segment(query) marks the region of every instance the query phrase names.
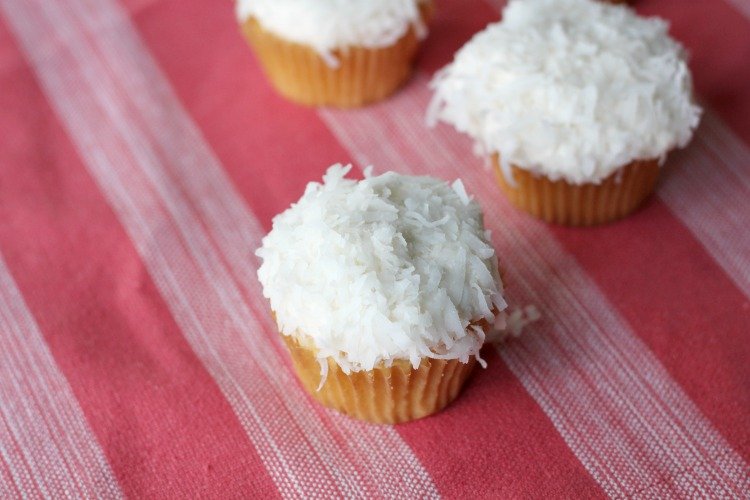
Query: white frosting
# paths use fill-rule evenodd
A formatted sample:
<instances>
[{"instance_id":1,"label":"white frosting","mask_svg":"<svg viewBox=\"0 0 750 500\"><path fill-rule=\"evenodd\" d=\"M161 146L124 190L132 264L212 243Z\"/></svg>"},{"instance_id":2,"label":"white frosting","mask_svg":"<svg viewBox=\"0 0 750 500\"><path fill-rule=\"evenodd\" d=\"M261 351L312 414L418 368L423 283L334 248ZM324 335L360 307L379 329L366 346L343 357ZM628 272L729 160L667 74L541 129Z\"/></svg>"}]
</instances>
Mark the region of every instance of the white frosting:
<instances>
[{"instance_id":1,"label":"white frosting","mask_svg":"<svg viewBox=\"0 0 750 500\"><path fill-rule=\"evenodd\" d=\"M313 344L319 360L331 357L347 372L371 369L380 363L387 365L398 359L409 360L415 368L422 358L458 359L466 363L471 355L478 357L485 336L483 331L470 323L484 318L492 325L497 314L506 308L494 250L490 245L479 205L467 195L460 179L449 185L435 178L406 176L390 172L359 181L344 178L351 166L330 166L321 183L309 183L301 200L273 219L273 228L256 253L263 260L258 275L282 333Z\"/></svg>"},{"instance_id":2,"label":"white frosting","mask_svg":"<svg viewBox=\"0 0 750 500\"><path fill-rule=\"evenodd\" d=\"M250 17L254 17L267 30L287 40L308 45L330 60L332 50L350 46L383 47L391 45L406 33L410 26L414 26L420 38L427 34L421 19L419 6L424 0L236 0L236 15L241 22Z\"/></svg>"},{"instance_id":3,"label":"white frosting","mask_svg":"<svg viewBox=\"0 0 750 500\"><path fill-rule=\"evenodd\" d=\"M508 178L511 164L551 178L578 184L599 181L633 160L663 158L669 150L687 144L699 121L701 110L693 101L691 80L683 48L668 36L668 24L659 18L639 18L630 8L588 0L511 0L504 11L502 21L491 25L473 37L456 55L454 61L438 73L431 84L435 92L428 114L428 123L444 120L473 137L484 153L500 153L503 168Z\"/></svg>"}]
</instances>

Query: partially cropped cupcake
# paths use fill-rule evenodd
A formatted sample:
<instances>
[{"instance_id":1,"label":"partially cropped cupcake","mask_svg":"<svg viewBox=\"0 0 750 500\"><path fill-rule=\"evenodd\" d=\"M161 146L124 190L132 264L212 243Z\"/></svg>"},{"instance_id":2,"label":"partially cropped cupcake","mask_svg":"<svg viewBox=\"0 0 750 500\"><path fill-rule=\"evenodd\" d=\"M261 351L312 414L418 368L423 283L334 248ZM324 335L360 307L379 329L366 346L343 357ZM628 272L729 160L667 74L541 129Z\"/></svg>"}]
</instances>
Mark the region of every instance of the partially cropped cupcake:
<instances>
[{"instance_id":1,"label":"partially cropped cupcake","mask_svg":"<svg viewBox=\"0 0 750 500\"><path fill-rule=\"evenodd\" d=\"M288 99L305 105L349 107L360 106L383 99L399 88L411 76L413 63L420 42L427 34L426 22L432 5L430 0L236 0L236 12L244 33L255 51L268 77L277 90Z\"/></svg>"},{"instance_id":2,"label":"partially cropped cupcake","mask_svg":"<svg viewBox=\"0 0 750 500\"><path fill-rule=\"evenodd\" d=\"M320 403L356 418L377 423L400 423L436 413L456 398L478 359L489 327L504 318L505 305L495 252L488 240L480 207L468 196L459 180L450 185L434 178L406 176L391 172L359 181L344 177L351 168L334 165L326 172L322 183L310 183L299 201L273 219L273 228L256 254L263 260L258 275L303 387Z\"/></svg>"},{"instance_id":3,"label":"partially cropped cupcake","mask_svg":"<svg viewBox=\"0 0 750 500\"><path fill-rule=\"evenodd\" d=\"M691 78L682 46L668 36L668 24L659 18L640 18L629 8L588 0L510 0L501 20L474 36L456 55L454 61L438 73L431 84L435 92L428 114L428 122L445 121L474 138L480 150L491 157L500 186L512 203L547 221L571 225L593 225L618 219L637 209L655 188L661 165L670 150L687 145L699 121L701 109L694 103Z\"/></svg>"}]
</instances>

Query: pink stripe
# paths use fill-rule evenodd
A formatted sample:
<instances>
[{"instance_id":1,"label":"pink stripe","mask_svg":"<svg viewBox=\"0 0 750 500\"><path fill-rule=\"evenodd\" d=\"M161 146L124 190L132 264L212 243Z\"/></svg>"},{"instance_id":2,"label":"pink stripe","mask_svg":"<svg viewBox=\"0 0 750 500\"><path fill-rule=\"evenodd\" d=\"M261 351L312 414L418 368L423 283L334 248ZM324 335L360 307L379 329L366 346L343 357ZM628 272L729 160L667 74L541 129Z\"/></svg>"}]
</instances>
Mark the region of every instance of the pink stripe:
<instances>
[{"instance_id":1,"label":"pink stripe","mask_svg":"<svg viewBox=\"0 0 750 500\"><path fill-rule=\"evenodd\" d=\"M349 112L322 111L322 116L361 164L372 164L400 169L413 168L416 173L434 173L446 178L461 177L483 203L502 261L507 266L516 301L537 303L547 316L532 336L500 352L504 359L551 419L575 454L610 495L629 495L673 479L673 494L684 495L696 491L738 493L747 482L747 466L708 422L575 261L568 256L543 225L515 211L503 201L488 173L477 167L469 142L444 126L432 131L424 129L423 114L430 95L422 76L392 100L367 109Z\"/></svg>"},{"instance_id":2,"label":"pink stripe","mask_svg":"<svg viewBox=\"0 0 750 500\"><path fill-rule=\"evenodd\" d=\"M170 125L162 133L191 123L173 97L165 102L148 92L131 93L127 70L128 53L114 55L103 42L95 48L104 59L102 63L77 35L65 12L57 11L51 16L65 41L71 45L72 52L60 54L54 62L40 61L27 43L40 76L90 168L119 214L183 330L218 382L251 436L283 493L290 495L327 491L331 494L363 494L367 491L395 492L406 486L423 495L435 495L428 477L394 432L386 428L368 428L345 421L343 432L321 421L299 390L288 390L296 385L288 372L277 369L285 363L263 338L256 338L257 345L245 345L247 340L263 330L249 311L212 241L221 238L210 210L221 210L221 196L195 210L191 203L206 199L206 187L197 178L185 183L188 199L174 189L169 169L182 168L169 151L186 153L163 145L172 138L143 136L137 125L145 123L157 130L147 111L159 107L170 116ZM184 138L185 129L177 128L176 135L196 149L201 169L208 169L208 177L222 178L221 171L207 148L195 143L197 132ZM115 28L126 29L116 41L140 45L126 20L114 4L101 4L109 17L92 21L116 21ZM149 74L149 85L165 88L144 52L134 52ZM246 210L233 216L240 231L252 218ZM121 135L109 137L99 129L106 122ZM73 83L90 85L90 93L76 94ZM83 81L61 82L78 68ZM374 459L391 469L371 470L366 465ZM247 385L252 380L263 380L274 389L269 393L268 386ZM225 180L220 195L233 194ZM136 101L140 95L152 96L151 102ZM55 62L64 63L68 71L62 72ZM204 225L212 227L213 236L203 231ZM256 368L246 366L255 357ZM235 257L233 269L240 269ZM117 58L124 56L122 68ZM229 222L223 217L219 225ZM258 370L254 377L249 369Z\"/></svg>"},{"instance_id":3,"label":"pink stripe","mask_svg":"<svg viewBox=\"0 0 750 500\"><path fill-rule=\"evenodd\" d=\"M1 255L0 258L0 497L13 497L12 491L24 495L52 497L66 492L67 496L121 498L122 494L111 470L93 434L89 428L73 394L64 377L57 367Z\"/></svg>"}]
</instances>

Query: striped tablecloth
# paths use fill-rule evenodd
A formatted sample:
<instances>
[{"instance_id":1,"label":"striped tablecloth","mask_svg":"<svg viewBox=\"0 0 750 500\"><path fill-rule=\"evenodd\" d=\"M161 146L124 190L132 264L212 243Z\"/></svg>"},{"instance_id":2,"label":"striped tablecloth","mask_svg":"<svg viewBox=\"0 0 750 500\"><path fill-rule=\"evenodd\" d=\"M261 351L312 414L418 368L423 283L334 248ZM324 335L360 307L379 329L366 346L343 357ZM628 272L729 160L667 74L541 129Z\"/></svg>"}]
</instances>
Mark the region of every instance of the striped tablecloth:
<instances>
[{"instance_id":1,"label":"striped tablecloth","mask_svg":"<svg viewBox=\"0 0 750 500\"><path fill-rule=\"evenodd\" d=\"M641 0L638 10L671 19L672 33L690 49L698 94L708 111L689 148L671 156L658 193L644 209L624 221L594 230L550 227L510 208L466 139L447 127L428 130L423 122L430 78L474 32L498 17L499 5L480 0L438 0L437 16L412 83L388 102L355 111L313 110L286 103L269 88L238 30L230 3L211 0L0 0L0 497L264 498L269 497L537 497L750 497L750 1ZM462 180L484 207L514 304L536 304L544 316L519 339L486 354L490 368L477 371L460 400L438 416L395 427L365 425L321 408L302 392L289 366L255 276L258 261L253 254L274 215L285 208L333 162L346 162Z\"/></svg>"}]
</instances>

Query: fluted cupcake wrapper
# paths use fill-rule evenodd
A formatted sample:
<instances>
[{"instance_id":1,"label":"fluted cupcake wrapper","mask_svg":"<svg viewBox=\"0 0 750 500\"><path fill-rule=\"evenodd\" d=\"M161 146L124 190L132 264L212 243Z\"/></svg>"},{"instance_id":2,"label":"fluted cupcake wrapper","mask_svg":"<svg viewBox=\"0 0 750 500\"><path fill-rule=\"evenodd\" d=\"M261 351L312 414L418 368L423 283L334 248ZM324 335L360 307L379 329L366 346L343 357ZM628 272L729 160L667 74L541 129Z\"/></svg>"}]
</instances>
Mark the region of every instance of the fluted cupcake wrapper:
<instances>
[{"instance_id":1,"label":"fluted cupcake wrapper","mask_svg":"<svg viewBox=\"0 0 750 500\"><path fill-rule=\"evenodd\" d=\"M512 204L547 222L572 226L590 226L613 221L622 218L636 210L654 190L659 176L660 167L657 160L645 160L632 162L611 175L598 184L588 183L579 185L571 184L563 180L554 181L519 168L512 166L512 175L516 185L512 187L501 170L498 158L496 154L492 159L496 177L501 188Z\"/></svg>"},{"instance_id":2,"label":"fluted cupcake wrapper","mask_svg":"<svg viewBox=\"0 0 750 500\"><path fill-rule=\"evenodd\" d=\"M283 336L290 353L296 373L306 390L320 403L355 418L373 423L392 424L418 419L440 411L457 397L475 365L475 359L471 357L468 363L452 360L423 359L418 368L414 370L409 362L397 361L390 367L378 367L368 371L345 373L332 359L328 359L328 375L322 387L318 390L321 378L320 367L313 350L301 345L293 337Z\"/></svg>"},{"instance_id":3,"label":"fluted cupcake wrapper","mask_svg":"<svg viewBox=\"0 0 750 500\"><path fill-rule=\"evenodd\" d=\"M267 76L277 90L285 97L300 104L319 106L356 107L383 99L399 88L411 76L413 63L419 44L415 31L411 29L393 45L381 48L350 47L332 52L340 64L333 68L311 47L285 40L266 30L254 19L250 18L242 25L243 31L259 58Z\"/></svg>"}]
</instances>

